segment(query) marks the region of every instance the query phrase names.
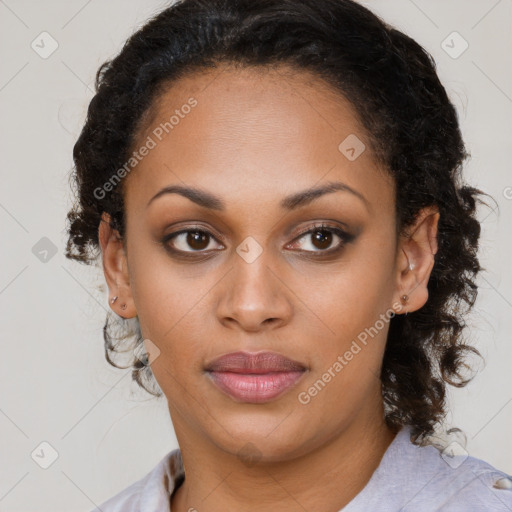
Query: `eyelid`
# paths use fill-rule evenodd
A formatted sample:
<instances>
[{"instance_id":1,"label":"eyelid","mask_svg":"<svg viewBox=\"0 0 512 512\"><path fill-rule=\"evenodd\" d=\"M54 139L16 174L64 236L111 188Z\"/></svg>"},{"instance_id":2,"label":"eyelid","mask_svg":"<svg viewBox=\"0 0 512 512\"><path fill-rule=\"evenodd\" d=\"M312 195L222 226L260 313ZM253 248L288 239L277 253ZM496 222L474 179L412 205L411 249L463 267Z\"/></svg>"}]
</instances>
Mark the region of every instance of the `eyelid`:
<instances>
[{"instance_id":1,"label":"eyelid","mask_svg":"<svg viewBox=\"0 0 512 512\"><path fill-rule=\"evenodd\" d=\"M205 234L211 238L219 242L220 241L221 245L225 245L225 237L221 235L214 234L210 229L205 227L201 225L187 225L187 226L167 234L162 237L161 242L165 247L169 247L170 250L176 253L186 254L187 253L204 254L209 252L212 250L206 251L207 250L197 251L184 251L177 249L171 248L168 246L169 242L180 235L184 233L195 232L199 232Z\"/></svg>"},{"instance_id":2,"label":"eyelid","mask_svg":"<svg viewBox=\"0 0 512 512\"><path fill-rule=\"evenodd\" d=\"M349 234L341 228L342 227L327 224L325 221L321 221L305 228L297 234L294 240L304 235L304 234L308 234L317 230L330 230L334 232L346 234Z\"/></svg>"},{"instance_id":3,"label":"eyelid","mask_svg":"<svg viewBox=\"0 0 512 512\"><path fill-rule=\"evenodd\" d=\"M333 233L341 240L337 247L324 250L312 251L301 251L310 254L326 255L335 253L339 251L347 244L353 241L356 237L356 236L343 229L338 226L329 225L324 222L316 223L312 226L310 226L299 233L288 245L293 243L307 235L311 234L318 231L325 231Z\"/></svg>"}]
</instances>

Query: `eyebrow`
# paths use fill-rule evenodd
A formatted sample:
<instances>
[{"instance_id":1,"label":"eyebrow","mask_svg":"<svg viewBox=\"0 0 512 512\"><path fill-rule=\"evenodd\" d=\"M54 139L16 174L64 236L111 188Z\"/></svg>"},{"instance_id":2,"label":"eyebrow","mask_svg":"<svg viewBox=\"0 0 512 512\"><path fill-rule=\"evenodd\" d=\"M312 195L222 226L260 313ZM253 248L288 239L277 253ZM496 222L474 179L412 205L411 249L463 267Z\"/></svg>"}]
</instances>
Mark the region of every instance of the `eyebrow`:
<instances>
[{"instance_id":1,"label":"eyebrow","mask_svg":"<svg viewBox=\"0 0 512 512\"><path fill-rule=\"evenodd\" d=\"M346 184L339 182L328 182L324 184L297 192L282 199L280 203L280 207L290 211L306 205L318 198L327 194L339 191L348 192L357 197L370 209L368 200L359 192ZM205 208L220 211L225 211L226 207L224 201L220 198L206 191L197 188L178 185L172 185L163 188L152 197L147 204L146 209L154 200L167 194L178 194Z\"/></svg>"}]
</instances>

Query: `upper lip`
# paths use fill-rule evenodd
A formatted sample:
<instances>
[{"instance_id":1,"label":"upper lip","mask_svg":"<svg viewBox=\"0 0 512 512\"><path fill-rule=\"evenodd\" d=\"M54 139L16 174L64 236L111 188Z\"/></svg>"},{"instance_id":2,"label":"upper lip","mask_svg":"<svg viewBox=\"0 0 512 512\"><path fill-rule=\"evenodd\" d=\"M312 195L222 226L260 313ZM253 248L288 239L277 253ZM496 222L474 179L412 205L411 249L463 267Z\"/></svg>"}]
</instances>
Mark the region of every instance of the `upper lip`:
<instances>
[{"instance_id":1,"label":"upper lip","mask_svg":"<svg viewBox=\"0 0 512 512\"><path fill-rule=\"evenodd\" d=\"M238 373L262 373L292 371L303 371L307 368L305 366L280 354L273 352L266 352L252 353L240 351L226 354L217 358L207 365L206 370L218 372L226 371Z\"/></svg>"}]
</instances>

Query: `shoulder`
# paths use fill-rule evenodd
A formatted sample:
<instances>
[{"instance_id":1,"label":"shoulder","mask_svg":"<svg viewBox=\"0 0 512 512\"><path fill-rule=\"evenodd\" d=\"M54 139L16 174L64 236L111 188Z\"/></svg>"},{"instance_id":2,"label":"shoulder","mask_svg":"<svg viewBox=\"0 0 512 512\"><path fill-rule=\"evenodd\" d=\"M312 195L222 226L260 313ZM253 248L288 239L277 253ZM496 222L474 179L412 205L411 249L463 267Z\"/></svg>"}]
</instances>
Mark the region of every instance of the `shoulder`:
<instances>
[{"instance_id":1,"label":"shoulder","mask_svg":"<svg viewBox=\"0 0 512 512\"><path fill-rule=\"evenodd\" d=\"M415 504L421 504L424 510L436 510L449 512L490 511L512 511L512 479L505 473L497 469L487 462L469 455L462 446L455 442L450 444L441 450L433 446L417 446L411 443L408 450L411 454L411 464L410 469L416 473L423 486L405 510L420 510Z\"/></svg>"},{"instance_id":2,"label":"shoulder","mask_svg":"<svg viewBox=\"0 0 512 512\"><path fill-rule=\"evenodd\" d=\"M398 434L384 455L379 466L366 486L342 511L355 512L361 510L398 511L405 512L489 512L512 511L512 481L508 475L484 461L469 455L462 446L452 443L441 450L432 445L420 446L413 444L410 439L410 428L404 427Z\"/></svg>"},{"instance_id":3,"label":"shoulder","mask_svg":"<svg viewBox=\"0 0 512 512\"><path fill-rule=\"evenodd\" d=\"M92 512L138 512L146 510L157 510L163 512L170 512L170 502L169 498L175 486L180 484L184 474L183 463L181 457L180 449L175 449L165 455L151 471L142 478L127 487L99 505Z\"/></svg>"}]
</instances>

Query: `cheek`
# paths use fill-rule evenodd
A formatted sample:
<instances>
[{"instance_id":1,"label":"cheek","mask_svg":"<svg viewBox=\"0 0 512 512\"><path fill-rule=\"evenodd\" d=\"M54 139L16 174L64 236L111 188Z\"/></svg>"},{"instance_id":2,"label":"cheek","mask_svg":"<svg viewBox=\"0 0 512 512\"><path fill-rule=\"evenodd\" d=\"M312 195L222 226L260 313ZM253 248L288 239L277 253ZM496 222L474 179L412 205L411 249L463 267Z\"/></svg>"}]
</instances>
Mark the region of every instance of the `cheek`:
<instances>
[{"instance_id":1,"label":"cheek","mask_svg":"<svg viewBox=\"0 0 512 512\"><path fill-rule=\"evenodd\" d=\"M321 418L326 428L346 417L351 417L365 403L380 395L380 372L391 316L386 315L383 298L388 292L384 280L379 281L367 272L357 272L352 268L343 275L337 274L336 280L331 280L329 293L309 295L308 299L314 301L318 315L322 319L322 323L315 319L314 325L321 326L320 330L311 328L311 323L302 332L306 334L304 349L310 353L313 364L311 373L308 378L297 391L297 400L307 408L303 412L313 417ZM332 411L339 411L339 415L332 416ZM320 331L326 335L319 335Z\"/></svg>"},{"instance_id":2,"label":"cheek","mask_svg":"<svg viewBox=\"0 0 512 512\"><path fill-rule=\"evenodd\" d=\"M302 390L320 381L316 387L322 391L317 393L323 398L314 399L316 403L325 402L336 404L341 400L345 402L358 401L372 389L379 385L380 368L392 314L393 274L389 269L393 266L392 248L383 246L380 251L378 238L371 240L369 236L334 272L311 279L300 293L307 298L307 307L302 332L308 333L309 346L304 345L304 349L309 351L315 368ZM311 340L316 340L315 347L311 346ZM323 392L323 385L330 390Z\"/></svg>"},{"instance_id":3,"label":"cheek","mask_svg":"<svg viewBox=\"0 0 512 512\"><path fill-rule=\"evenodd\" d=\"M190 369L194 364L200 347L204 347L205 341L200 334L205 330L200 326L199 318L206 318L204 309L208 292L213 285L203 274L202 278L193 279L179 271L179 267L171 264L165 251L151 241L144 244L140 236L137 244L128 248L130 275L130 285L143 337L149 339L161 350L152 367L156 377L159 372L164 379L166 371L176 374L186 368Z\"/></svg>"},{"instance_id":4,"label":"cheek","mask_svg":"<svg viewBox=\"0 0 512 512\"><path fill-rule=\"evenodd\" d=\"M392 266L392 261L388 255L372 253L362 248L352 253L351 257L328 273L317 275L304 286L300 293L309 309L308 315L327 337L336 343L342 339L345 343L355 337L363 330L370 327L384 314L390 309L393 292L393 273L389 270Z\"/></svg>"}]
</instances>

